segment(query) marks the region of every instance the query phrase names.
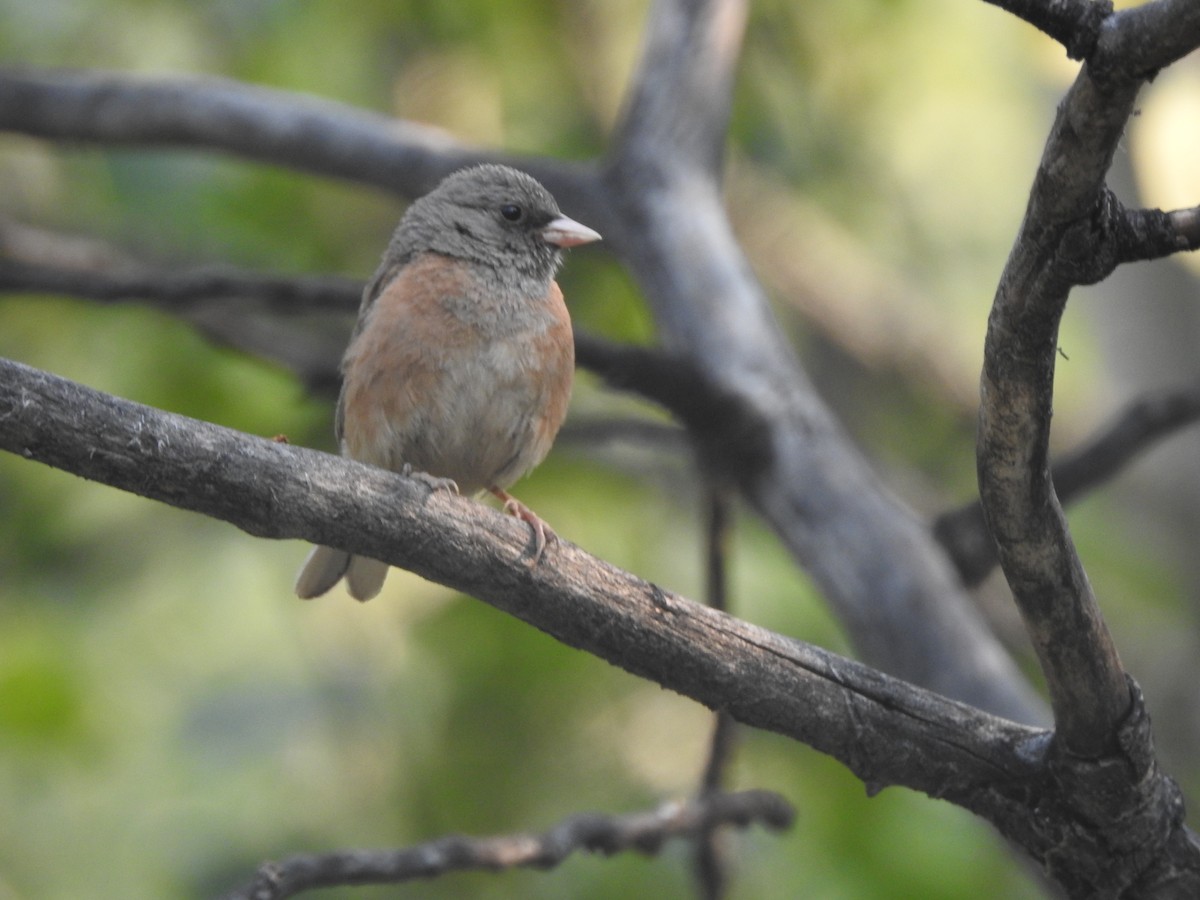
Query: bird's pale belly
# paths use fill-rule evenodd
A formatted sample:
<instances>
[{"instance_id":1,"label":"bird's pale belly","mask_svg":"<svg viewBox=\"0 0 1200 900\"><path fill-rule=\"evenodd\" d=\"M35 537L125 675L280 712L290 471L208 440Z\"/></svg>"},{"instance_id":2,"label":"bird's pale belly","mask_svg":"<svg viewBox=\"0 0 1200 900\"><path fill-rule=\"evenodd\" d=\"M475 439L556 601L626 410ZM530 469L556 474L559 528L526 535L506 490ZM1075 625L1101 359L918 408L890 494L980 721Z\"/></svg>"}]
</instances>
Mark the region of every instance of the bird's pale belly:
<instances>
[{"instance_id":1,"label":"bird's pale belly","mask_svg":"<svg viewBox=\"0 0 1200 900\"><path fill-rule=\"evenodd\" d=\"M407 463L419 471L454 480L465 495L491 487L507 487L545 457L560 421L547 428L538 421L544 415L547 395L566 378L569 385L572 372L548 372L530 362L537 358L518 334L492 344L476 355L449 360L415 378L410 368L405 379L395 371L346 373L363 382L373 382L372 395L395 400L378 405L353 434L349 423L344 437L350 455L398 471ZM416 404L410 395L415 388L423 391L424 403Z\"/></svg>"}]
</instances>

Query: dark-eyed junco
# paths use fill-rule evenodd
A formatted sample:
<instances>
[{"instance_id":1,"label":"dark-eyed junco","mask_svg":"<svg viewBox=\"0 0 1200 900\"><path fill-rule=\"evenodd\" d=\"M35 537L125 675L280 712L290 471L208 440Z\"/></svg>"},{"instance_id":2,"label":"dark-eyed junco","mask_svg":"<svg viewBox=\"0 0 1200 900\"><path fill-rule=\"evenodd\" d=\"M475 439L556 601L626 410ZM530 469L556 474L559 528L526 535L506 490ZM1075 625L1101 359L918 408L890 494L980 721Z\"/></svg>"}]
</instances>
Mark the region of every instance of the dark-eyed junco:
<instances>
[{"instance_id":1,"label":"dark-eyed junco","mask_svg":"<svg viewBox=\"0 0 1200 900\"><path fill-rule=\"evenodd\" d=\"M483 165L455 172L409 207L393 236L379 268L365 290L358 321L342 363L343 385L336 412L336 433L344 456L396 471L423 473L469 496L488 490L504 501L505 510L531 524L534 539L533 562L539 561L552 529L504 490L545 458L565 416L573 379L574 351L570 318L554 276L565 248L601 239L597 232L563 215L551 194L534 178L506 166ZM297 578L295 592L302 598L321 596L345 576L350 595L366 601L380 592L388 564L320 545L312 550Z\"/></svg>"}]
</instances>

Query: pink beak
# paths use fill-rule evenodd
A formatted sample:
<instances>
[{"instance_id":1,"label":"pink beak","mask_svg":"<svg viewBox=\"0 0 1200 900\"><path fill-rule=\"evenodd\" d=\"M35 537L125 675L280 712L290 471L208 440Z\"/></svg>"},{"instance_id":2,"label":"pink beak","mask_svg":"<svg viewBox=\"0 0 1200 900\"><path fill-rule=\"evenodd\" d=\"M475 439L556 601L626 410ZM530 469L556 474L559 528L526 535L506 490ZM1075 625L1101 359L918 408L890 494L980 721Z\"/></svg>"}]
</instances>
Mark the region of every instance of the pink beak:
<instances>
[{"instance_id":1,"label":"pink beak","mask_svg":"<svg viewBox=\"0 0 1200 900\"><path fill-rule=\"evenodd\" d=\"M565 216L561 216L549 222L541 231L544 241L562 248L568 248L597 241L602 239L600 234L592 229Z\"/></svg>"}]
</instances>

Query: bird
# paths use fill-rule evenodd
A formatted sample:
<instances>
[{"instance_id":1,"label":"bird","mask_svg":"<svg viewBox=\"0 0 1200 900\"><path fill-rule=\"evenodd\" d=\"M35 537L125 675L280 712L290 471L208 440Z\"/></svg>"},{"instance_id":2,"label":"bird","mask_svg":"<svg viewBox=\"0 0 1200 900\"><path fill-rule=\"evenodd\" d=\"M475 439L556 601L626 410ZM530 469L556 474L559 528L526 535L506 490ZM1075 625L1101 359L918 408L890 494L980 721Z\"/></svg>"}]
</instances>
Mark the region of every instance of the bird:
<instances>
[{"instance_id":1,"label":"bird","mask_svg":"<svg viewBox=\"0 0 1200 900\"><path fill-rule=\"evenodd\" d=\"M599 233L563 214L551 193L532 176L508 166L485 164L457 170L407 208L391 238L378 269L365 287L358 318L341 364L342 384L335 416L335 434L344 457L424 479L433 487L473 496L489 491L503 502L505 511L530 524L534 544L531 565L537 565L554 530L506 490L545 458L566 415L574 371L574 342L570 316L555 277L566 249L602 239ZM387 563L324 546L313 547L297 576L295 593L304 600L322 596L344 578L350 595L363 602L379 594L389 569Z\"/></svg>"}]
</instances>

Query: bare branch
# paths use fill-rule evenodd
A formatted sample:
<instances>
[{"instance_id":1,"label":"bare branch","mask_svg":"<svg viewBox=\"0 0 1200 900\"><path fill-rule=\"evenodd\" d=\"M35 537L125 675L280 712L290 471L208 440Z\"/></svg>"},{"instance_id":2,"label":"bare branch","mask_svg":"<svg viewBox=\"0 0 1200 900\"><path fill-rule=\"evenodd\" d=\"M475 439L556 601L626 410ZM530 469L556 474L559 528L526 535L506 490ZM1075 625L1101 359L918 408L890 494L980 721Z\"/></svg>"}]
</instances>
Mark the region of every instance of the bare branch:
<instances>
[{"instance_id":1,"label":"bare branch","mask_svg":"<svg viewBox=\"0 0 1200 900\"><path fill-rule=\"evenodd\" d=\"M143 79L126 75L63 71L46 73L0 68L0 128L53 139L94 143L205 147L320 174L369 183L414 195L429 189L448 171L477 155L440 130L351 109L328 101L220 79Z\"/></svg>"},{"instance_id":2,"label":"bare branch","mask_svg":"<svg viewBox=\"0 0 1200 900\"><path fill-rule=\"evenodd\" d=\"M724 485L714 484L709 489L707 526L705 537L707 569L706 586L706 603L711 608L728 612L728 559L733 517L732 498ZM728 854L722 833L716 828L707 828L696 835L695 870L701 896L707 900L719 900L726 895L729 878ZM719 795L725 786L726 774L733 757L737 728L736 723L728 713L718 710L715 716L708 756L702 776L699 796L704 797Z\"/></svg>"},{"instance_id":3,"label":"bare branch","mask_svg":"<svg viewBox=\"0 0 1200 900\"><path fill-rule=\"evenodd\" d=\"M1131 403L1111 424L1085 444L1052 465L1052 479L1060 502L1066 504L1113 477L1139 454L1157 445L1159 441L1200 420L1200 387L1193 386L1148 394ZM965 584L977 585L990 573L997 563L995 547L987 528L979 500L942 515L933 524L934 532L953 560Z\"/></svg>"},{"instance_id":4,"label":"bare branch","mask_svg":"<svg viewBox=\"0 0 1200 900\"><path fill-rule=\"evenodd\" d=\"M281 900L307 891L338 886L395 884L462 871L498 872L518 868L552 869L576 851L588 851L610 855L631 850L653 856L669 839L690 837L722 826L744 828L757 823L773 831L788 830L796 813L780 795L763 790L720 794L685 801L665 803L653 811L617 816L592 813L573 815L542 834L516 834L480 838L452 836L403 849L387 851L358 850L298 856L262 865L254 881L226 895L225 900Z\"/></svg>"},{"instance_id":5,"label":"bare branch","mask_svg":"<svg viewBox=\"0 0 1200 900\"><path fill-rule=\"evenodd\" d=\"M815 393L785 338L731 231L717 178L709 167L677 155L670 130L647 124L622 133L602 178L615 229L605 233L607 243L628 265L652 305L665 349L702 375L709 388L736 400L741 421L761 424L755 455L740 470L738 483L752 507L769 523L823 591L863 659L890 672L1011 717L1037 722L1044 714L1042 705L965 596L945 557L918 519L888 492ZM696 40L703 26L678 27L679 20L715 21L717 4L667 0L651 19L645 54L635 80L642 117L676 103L673 86L700 84L691 77L705 44ZM714 108L724 109L729 101L727 81L706 82L721 93L706 98Z\"/></svg>"},{"instance_id":6,"label":"bare branch","mask_svg":"<svg viewBox=\"0 0 1200 900\"><path fill-rule=\"evenodd\" d=\"M658 153L669 146L675 164L683 168L700 169L715 182L721 169L732 94L732 85L747 16L747 0L661 0L651 6L642 59L614 142L614 151L625 158Z\"/></svg>"},{"instance_id":7,"label":"bare branch","mask_svg":"<svg viewBox=\"0 0 1200 900\"><path fill-rule=\"evenodd\" d=\"M1168 212L1155 209L1126 210L1123 223L1124 251L1120 263L1157 259L1178 252L1200 250L1200 206Z\"/></svg>"},{"instance_id":8,"label":"bare branch","mask_svg":"<svg viewBox=\"0 0 1200 900\"><path fill-rule=\"evenodd\" d=\"M572 645L752 725L793 737L844 762L873 791L898 783L959 804L986 818L1086 897L1099 886L1130 885L1152 879L1195 888L1200 884L1200 843L1182 827L1183 809L1177 786L1158 771L1141 695L1132 690L1130 715L1118 724L1113 755L1096 761L1057 753L1050 733L1015 724L886 676L868 667L701 606L595 559L562 539L551 546L536 569L527 565L529 531L511 518L400 475L141 406L12 362L0 360L0 449L186 509L222 519L262 537L301 538L376 557L478 598Z\"/></svg>"},{"instance_id":9,"label":"bare branch","mask_svg":"<svg viewBox=\"0 0 1200 900\"><path fill-rule=\"evenodd\" d=\"M1103 83L1120 83L1153 78L1157 72L1200 47L1200 7L1192 0L1154 0L1118 12L1105 21L1095 52L1088 61L1093 77Z\"/></svg>"},{"instance_id":10,"label":"bare branch","mask_svg":"<svg viewBox=\"0 0 1200 900\"><path fill-rule=\"evenodd\" d=\"M1083 60L1091 54L1097 42L1103 22L1113 11L1112 0L1024 0L984 0L1026 21L1064 45L1070 59Z\"/></svg>"},{"instance_id":11,"label":"bare branch","mask_svg":"<svg viewBox=\"0 0 1200 900\"><path fill-rule=\"evenodd\" d=\"M591 184L581 167L539 158L519 158L466 146L439 129L367 112L328 100L216 78L149 79L124 74L70 70L39 71L0 67L0 129L49 139L90 144L205 148L316 174L377 186L409 198L425 193L450 172L469 164L487 161L510 163L531 172L550 187L560 202L584 203Z\"/></svg>"},{"instance_id":12,"label":"bare branch","mask_svg":"<svg viewBox=\"0 0 1200 900\"><path fill-rule=\"evenodd\" d=\"M1164 218L1128 217L1103 183L1145 73L1140 64L1122 69L1118 60L1106 57L1102 81L1092 77L1093 63L1086 64L1061 104L1036 175L1024 221L997 290L986 338L977 453L981 498L1004 572L1023 616L1048 683L1058 731L1069 753L1093 757L1111 749L1114 728L1128 713L1130 700L1122 667L1075 548L1051 480L1048 452L1058 327L1071 287L1103 278L1119 262L1149 248L1169 244L1178 250L1178 236L1160 237L1178 226L1189 227L1189 213ZM1106 19L1105 28L1126 33L1102 38L1106 47L1128 47L1143 41L1164 39L1176 51L1180 45L1162 32L1176 29L1191 34L1196 6L1161 0L1152 15Z\"/></svg>"},{"instance_id":13,"label":"bare branch","mask_svg":"<svg viewBox=\"0 0 1200 900\"><path fill-rule=\"evenodd\" d=\"M326 454L258 438L132 403L10 361L0 361L0 448L144 496L225 520L256 536L303 539L382 559L489 603L558 638L750 724L787 734L842 759L873 786L904 782L949 798L1024 772L1034 758L1014 748L1045 739L1041 731L1005 721L889 677L853 661L748 624L685 599L602 562L562 539L549 547L537 568L527 566L528 528L468 499L431 491L423 482Z\"/></svg>"},{"instance_id":14,"label":"bare branch","mask_svg":"<svg viewBox=\"0 0 1200 900\"><path fill-rule=\"evenodd\" d=\"M1084 221L1077 225L1079 232L1064 239L1064 253L1058 262L1072 285L1095 284L1108 277L1119 265L1130 262L1157 259L1179 252L1200 248L1200 215L1195 208L1166 212L1156 209L1127 210L1108 187L1101 187ZM1089 241L1089 247L1075 246L1073 241Z\"/></svg>"},{"instance_id":15,"label":"bare branch","mask_svg":"<svg viewBox=\"0 0 1200 900\"><path fill-rule=\"evenodd\" d=\"M597 374L612 389L633 392L660 405L674 415L687 428L706 464L720 479L734 483L764 467L770 447L768 423L762 421L742 399L711 383L705 374L686 359L680 359L656 349L622 345L587 335L576 334L577 364Z\"/></svg>"},{"instance_id":16,"label":"bare branch","mask_svg":"<svg viewBox=\"0 0 1200 900\"><path fill-rule=\"evenodd\" d=\"M338 366L362 290L361 282L336 276L290 276L258 274L226 265L163 269L144 266L101 243L39 231L19 226L0 221L0 293L47 293L87 298L106 303L137 302L175 313L215 342L281 365L295 374L309 390L321 394L336 394L340 381ZM317 318L319 328L299 319L305 313Z\"/></svg>"},{"instance_id":17,"label":"bare branch","mask_svg":"<svg viewBox=\"0 0 1200 900\"><path fill-rule=\"evenodd\" d=\"M257 274L230 266L201 266L169 270L130 266L119 269L81 269L29 264L0 257L0 292L50 293L91 299L103 302L150 302L156 307L170 312L185 313L214 300L228 300L253 303L260 311L280 313L327 312L353 313L361 297L362 281L336 276L290 276Z\"/></svg>"}]
</instances>

